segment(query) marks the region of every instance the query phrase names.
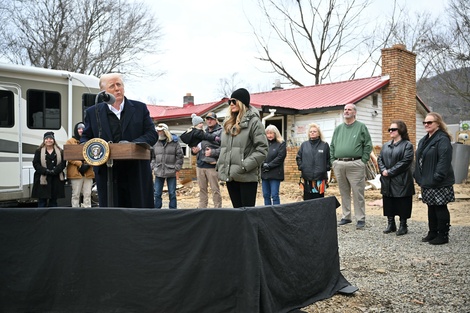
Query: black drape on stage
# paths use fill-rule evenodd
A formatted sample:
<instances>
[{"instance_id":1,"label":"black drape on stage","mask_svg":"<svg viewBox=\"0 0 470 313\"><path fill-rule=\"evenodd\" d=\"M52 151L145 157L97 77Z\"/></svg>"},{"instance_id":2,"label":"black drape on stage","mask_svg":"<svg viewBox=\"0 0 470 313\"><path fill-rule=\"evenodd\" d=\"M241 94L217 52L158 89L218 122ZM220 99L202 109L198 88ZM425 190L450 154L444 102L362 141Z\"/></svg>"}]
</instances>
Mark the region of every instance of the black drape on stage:
<instances>
[{"instance_id":1,"label":"black drape on stage","mask_svg":"<svg viewBox=\"0 0 470 313\"><path fill-rule=\"evenodd\" d=\"M179 312L285 312L306 306L316 301L330 297L349 284L340 272L335 209L340 205L334 197L296 203L243 209L191 209L169 210L97 208L28 208L0 209L0 312Z\"/></svg>"}]
</instances>

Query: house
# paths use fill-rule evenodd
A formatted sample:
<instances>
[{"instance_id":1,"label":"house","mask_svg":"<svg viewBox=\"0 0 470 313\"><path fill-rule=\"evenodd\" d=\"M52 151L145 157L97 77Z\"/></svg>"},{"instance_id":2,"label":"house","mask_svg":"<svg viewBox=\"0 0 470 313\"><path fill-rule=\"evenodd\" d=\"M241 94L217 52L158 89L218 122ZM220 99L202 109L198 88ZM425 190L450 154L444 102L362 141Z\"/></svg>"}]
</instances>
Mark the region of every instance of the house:
<instances>
[{"instance_id":1,"label":"house","mask_svg":"<svg viewBox=\"0 0 470 313\"><path fill-rule=\"evenodd\" d=\"M343 109L345 104L354 103L357 107L357 118L368 126L374 147L380 148L384 142L389 141L389 134L387 130L392 120L401 118L407 125L411 141L415 146L418 139L424 136L425 132L422 123L426 115L430 110L416 94L415 54L406 50L405 46L399 44L382 50L382 75L378 76L326 84L288 89L278 89L271 91L251 94L251 104L259 110L264 123L277 125L288 145L288 155L286 161L286 180L293 181L298 180L299 174L295 161L295 156L301 143L307 139L306 133L309 123L316 122L321 128L326 141L330 142L335 127L343 122ZM182 132L191 126L191 114L195 113L201 117L211 111L215 111L222 122L227 110L227 97L215 102L198 105L194 105L194 97L188 94L184 98L184 107L161 107L149 106L152 119L157 123L162 122L167 123L174 133ZM187 150L185 168L191 169L194 165Z\"/></svg>"}]
</instances>

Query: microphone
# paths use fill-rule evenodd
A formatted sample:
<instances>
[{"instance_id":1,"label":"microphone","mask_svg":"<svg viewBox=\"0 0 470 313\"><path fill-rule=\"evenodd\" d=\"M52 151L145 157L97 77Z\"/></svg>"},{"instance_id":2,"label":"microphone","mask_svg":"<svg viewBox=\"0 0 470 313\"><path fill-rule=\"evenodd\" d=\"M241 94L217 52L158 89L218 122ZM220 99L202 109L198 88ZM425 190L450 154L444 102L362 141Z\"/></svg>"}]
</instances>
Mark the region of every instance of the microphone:
<instances>
[{"instance_id":1,"label":"microphone","mask_svg":"<svg viewBox=\"0 0 470 313\"><path fill-rule=\"evenodd\" d=\"M104 103L105 101L106 103L111 105L114 104L116 99L115 99L114 95L110 94L105 91L103 91L99 93L99 95Z\"/></svg>"}]
</instances>

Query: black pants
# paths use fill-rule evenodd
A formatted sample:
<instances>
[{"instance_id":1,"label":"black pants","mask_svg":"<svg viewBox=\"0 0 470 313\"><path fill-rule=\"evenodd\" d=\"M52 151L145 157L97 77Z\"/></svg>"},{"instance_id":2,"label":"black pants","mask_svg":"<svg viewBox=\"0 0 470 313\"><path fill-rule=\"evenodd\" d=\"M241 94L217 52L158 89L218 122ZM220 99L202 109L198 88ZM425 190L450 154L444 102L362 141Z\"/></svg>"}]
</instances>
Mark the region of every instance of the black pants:
<instances>
[{"instance_id":1,"label":"black pants","mask_svg":"<svg viewBox=\"0 0 470 313\"><path fill-rule=\"evenodd\" d=\"M239 182L231 181L226 184L229 195L230 196L233 208L250 207L254 207L256 204L256 198L258 182Z\"/></svg>"}]
</instances>

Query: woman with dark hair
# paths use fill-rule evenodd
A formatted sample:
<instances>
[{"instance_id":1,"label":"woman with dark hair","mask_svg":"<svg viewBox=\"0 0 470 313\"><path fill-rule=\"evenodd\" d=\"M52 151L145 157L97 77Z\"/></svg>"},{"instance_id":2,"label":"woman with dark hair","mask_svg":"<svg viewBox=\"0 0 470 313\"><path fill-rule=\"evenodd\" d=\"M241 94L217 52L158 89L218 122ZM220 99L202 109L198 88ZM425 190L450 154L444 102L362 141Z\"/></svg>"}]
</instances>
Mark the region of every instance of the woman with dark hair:
<instances>
[{"instance_id":1,"label":"woman with dark hair","mask_svg":"<svg viewBox=\"0 0 470 313\"><path fill-rule=\"evenodd\" d=\"M228 113L223 125L223 130L221 136L221 147L219 158L217 162L216 169L218 173L219 180L226 182L227 189L234 208L247 207L253 207L256 203L256 197L260 168L266 158L268 150L268 143L263 124L261 122L258 110L250 105L250 94L246 89L241 88L234 91L228 101L229 106Z\"/></svg>"},{"instance_id":2,"label":"woman with dark hair","mask_svg":"<svg viewBox=\"0 0 470 313\"><path fill-rule=\"evenodd\" d=\"M415 193L412 170L412 166L414 154L413 146L410 142L406 124L400 120L394 120L390 125L388 130L392 140L384 144L377 160L381 175L381 193L383 196L383 214L387 217L388 221L387 228L382 232L387 233L395 232L397 229L395 221L395 215L399 215L400 225L396 235L399 236L408 233L407 220L411 217L412 209L412 197Z\"/></svg>"},{"instance_id":3,"label":"woman with dark hair","mask_svg":"<svg viewBox=\"0 0 470 313\"><path fill-rule=\"evenodd\" d=\"M38 207L57 207L57 198L65 198L64 175L63 171L64 171L66 164L63 155L63 150L57 145L53 132L49 131L44 134L43 141L36 151L32 162L35 169L32 193L32 198L38 198Z\"/></svg>"},{"instance_id":4,"label":"woman with dark hair","mask_svg":"<svg viewBox=\"0 0 470 313\"><path fill-rule=\"evenodd\" d=\"M423 124L428 134L419 141L416 153L416 165L414 175L417 184L421 187L422 197L422 201L428 205L428 221L429 231L426 237L422 238L422 241L435 245L448 243L448 236L450 225L450 214L447 205L450 202L455 201L453 186L455 182L454 172L451 164L453 149L451 145L451 136L440 114L433 112L427 114Z\"/></svg>"}]
</instances>

